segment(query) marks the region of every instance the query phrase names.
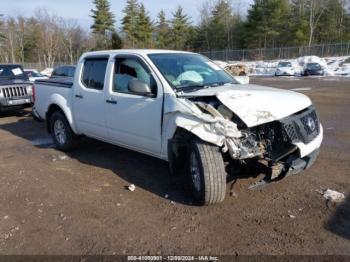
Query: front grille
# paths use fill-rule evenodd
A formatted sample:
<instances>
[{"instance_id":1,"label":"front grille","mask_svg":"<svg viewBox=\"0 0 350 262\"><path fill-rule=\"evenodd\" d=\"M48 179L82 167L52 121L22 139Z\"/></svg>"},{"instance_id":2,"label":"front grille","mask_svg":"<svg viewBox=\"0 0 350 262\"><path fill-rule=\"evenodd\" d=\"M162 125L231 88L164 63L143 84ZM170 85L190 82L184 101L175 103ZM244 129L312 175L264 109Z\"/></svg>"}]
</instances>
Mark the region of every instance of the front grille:
<instances>
[{"instance_id":1,"label":"front grille","mask_svg":"<svg viewBox=\"0 0 350 262\"><path fill-rule=\"evenodd\" d=\"M11 87L8 87L2 88L3 96L6 98L15 98L19 97L28 96L27 90L25 86L15 86Z\"/></svg>"},{"instance_id":2,"label":"front grille","mask_svg":"<svg viewBox=\"0 0 350 262\"><path fill-rule=\"evenodd\" d=\"M293 142L298 140L298 136L295 129L294 125L291 123L283 123L283 128L287 135L289 139Z\"/></svg>"},{"instance_id":3,"label":"front grille","mask_svg":"<svg viewBox=\"0 0 350 262\"><path fill-rule=\"evenodd\" d=\"M319 124L317 115L315 110L313 110L307 115L301 118L301 121L304 127L304 129L307 134L308 135L312 135L315 131L318 135L319 131ZM308 124L309 118L310 118L314 121L315 125L315 129L313 130L310 128Z\"/></svg>"},{"instance_id":4,"label":"front grille","mask_svg":"<svg viewBox=\"0 0 350 262\"><path fill-rule=\"evenodd\" d=\"M281 121L284 131L289 139L293 143L302 142L306 144L310 143L314 139L319 135L320 131L320 124L314 107L312 106L306 110L282 120Z\"/></svg>"}]
</instances>

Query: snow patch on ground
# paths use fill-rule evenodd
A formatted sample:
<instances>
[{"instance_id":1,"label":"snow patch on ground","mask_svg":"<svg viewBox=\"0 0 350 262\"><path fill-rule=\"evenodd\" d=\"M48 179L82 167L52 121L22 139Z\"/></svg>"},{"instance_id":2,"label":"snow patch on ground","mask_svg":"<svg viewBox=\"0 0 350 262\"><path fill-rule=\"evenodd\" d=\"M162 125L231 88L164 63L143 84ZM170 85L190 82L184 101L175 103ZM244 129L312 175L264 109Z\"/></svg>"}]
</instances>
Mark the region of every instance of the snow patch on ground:
<instances>
[{"instance_id":1,"label":"snow patch on ground","mask_svg":"<svg viewBox=\"0 0 350 262\"><path fill-rule=\"evenodd\" d=\"M219 63L221 67L232 64L245 64L249 69L249 76L274 76L276 71L277 66L280 62L284 61L288 61L292 63L293 68L296 74L296 76L300 76L304 70L304 66L308 63L319 63L323 69L326 76L346 76L350 77L350 63L345 63L346 59L350 59L350 56L334 57L328 57L322 58L315 56L304 56L296 59L285 59L270 61L249 61L243 62L231 61L229 62L215 61L218 65Z\"/></svg>"}]
</instances>

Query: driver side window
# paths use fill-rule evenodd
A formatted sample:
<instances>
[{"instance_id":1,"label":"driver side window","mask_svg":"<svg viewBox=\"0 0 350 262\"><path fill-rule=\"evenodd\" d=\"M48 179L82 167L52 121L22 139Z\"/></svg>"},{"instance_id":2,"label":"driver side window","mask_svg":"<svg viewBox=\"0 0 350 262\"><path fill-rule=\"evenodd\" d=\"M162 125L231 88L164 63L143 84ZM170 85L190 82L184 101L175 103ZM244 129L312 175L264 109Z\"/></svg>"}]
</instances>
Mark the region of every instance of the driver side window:
<instances>
[{"instance_id":1,"label":"driver side window","mask_svg":"<svg viewBox=\"0 0 350 262\"><path fill-rule=\"evenodd\" d=\"M137 59L129 58L120 58L115 60L115 66L113 84L113 91L115 92L133 94L133 92L129 90L129 85L131 81L136 80L140 81L148 85L151 89L153 94L157 94L157 86L155 81L153 77L142 62Z\"/></svg>"}]
</instances>

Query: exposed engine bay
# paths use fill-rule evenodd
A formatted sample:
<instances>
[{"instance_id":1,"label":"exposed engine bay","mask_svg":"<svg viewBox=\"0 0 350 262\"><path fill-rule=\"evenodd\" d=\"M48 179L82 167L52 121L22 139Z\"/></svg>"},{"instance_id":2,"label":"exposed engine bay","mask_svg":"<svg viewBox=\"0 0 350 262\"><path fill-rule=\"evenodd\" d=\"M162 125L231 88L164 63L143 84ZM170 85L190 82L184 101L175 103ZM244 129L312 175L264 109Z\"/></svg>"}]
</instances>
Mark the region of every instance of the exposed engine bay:
<instances>
[{"instance_id":1,"label":"exposed engine bay","mask_svg":"<svg viewBox=\"0 0 350 262\"><path fill-rule=\"evenodd\" d=\"M254 127L248 128L246 124L235 114L218 100L217 97L208 96L206 97L197 97L189 98L203 113L212 115L214 117L222 117L227 120L231 121L236 124L242 135L238 138L232 138L226 139L225 144L222 148L222 152L230 155L231 159L243 161L247 159L255 158L259 161L262 160L271 170L270 179L275 179L284 172L288 171L288 160L294 154L296 159L299 156L296 144L298 142L308 143L318 135L320 131L319 123L315 109L311 106L284 119L271 122Z\"/></svg>"}]
</instances>

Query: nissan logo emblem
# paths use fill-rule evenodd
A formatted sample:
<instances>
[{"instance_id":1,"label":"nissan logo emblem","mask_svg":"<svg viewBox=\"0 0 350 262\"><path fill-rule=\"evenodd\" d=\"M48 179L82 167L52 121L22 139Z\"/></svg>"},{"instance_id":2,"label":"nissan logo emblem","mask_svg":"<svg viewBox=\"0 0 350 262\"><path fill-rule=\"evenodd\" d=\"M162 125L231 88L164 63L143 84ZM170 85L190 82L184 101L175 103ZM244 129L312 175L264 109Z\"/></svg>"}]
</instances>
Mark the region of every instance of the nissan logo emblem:
<instances>
[{"instance_id":1,"label":"nissan logo emblem","mask_svg":"<svg viewBox=\"0 0 350 262\"><path fill-rule=\"evenodd\" d=\"M312 132L315 131L316 127L316 124L313 118L309 117L307 120L307 125L308 127Z\"/></svg>"}]
</instances>

